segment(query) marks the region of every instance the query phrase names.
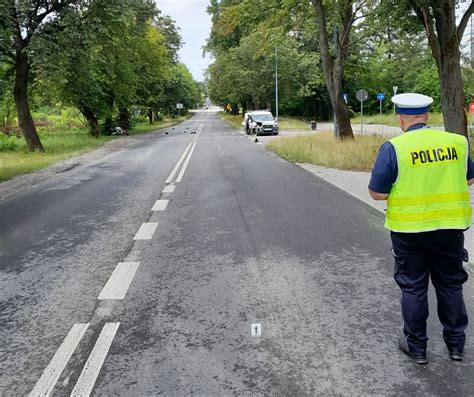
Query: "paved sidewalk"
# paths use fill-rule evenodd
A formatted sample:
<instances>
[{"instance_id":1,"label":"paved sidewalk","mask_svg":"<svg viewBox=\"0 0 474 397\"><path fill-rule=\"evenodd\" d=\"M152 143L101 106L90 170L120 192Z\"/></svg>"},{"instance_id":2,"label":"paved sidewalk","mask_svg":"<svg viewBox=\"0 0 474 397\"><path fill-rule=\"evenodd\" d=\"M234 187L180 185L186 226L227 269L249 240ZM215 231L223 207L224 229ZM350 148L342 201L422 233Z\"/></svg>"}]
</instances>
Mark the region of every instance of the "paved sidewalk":
<instances>
[{"instance_id":1,"label":"paved sidewalk","mask_svg":"<svg viewBox=\"0 0 474 397\"><path fill-rule=\"evenodd\" d=\"M328 168L316 165L308 164L297 164L317 176L348 193L379 211L383 213L385 212L386 202L376 201L369 196L367 188L370 178L370 172L365 172L347 171ZM465 248L470 252L470 269L474 269L472 265L474 262L474 226L465 233ZM474 208L474 186L470 186L471 202Z\"/></svg>"}]
</instances>

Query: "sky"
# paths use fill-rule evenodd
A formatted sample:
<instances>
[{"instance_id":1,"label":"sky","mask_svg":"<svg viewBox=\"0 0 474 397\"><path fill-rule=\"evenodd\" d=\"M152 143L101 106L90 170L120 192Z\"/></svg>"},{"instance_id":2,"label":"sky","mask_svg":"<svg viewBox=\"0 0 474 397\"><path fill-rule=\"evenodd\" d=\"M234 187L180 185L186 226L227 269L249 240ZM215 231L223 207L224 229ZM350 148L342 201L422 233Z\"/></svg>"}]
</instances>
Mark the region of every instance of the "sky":
<instances>
[{"instance_id":1,"label":"sky","mask_svg":"<svg viewBox=\"0 0 474 397\"><path fill-rule=\"evenodd\" d=\"M195 80L199 81L203 81L203 73L211 61L208 56L202 58L202 47L209 35L211 28L211 18L206 11L208 4L208 0L154 0L162 13L171 16L176 22L176 26L180 27L180 32L182 39L185 43L179 53L181 62L185 64L191 72Z\"/></svg>"}]
</instances>

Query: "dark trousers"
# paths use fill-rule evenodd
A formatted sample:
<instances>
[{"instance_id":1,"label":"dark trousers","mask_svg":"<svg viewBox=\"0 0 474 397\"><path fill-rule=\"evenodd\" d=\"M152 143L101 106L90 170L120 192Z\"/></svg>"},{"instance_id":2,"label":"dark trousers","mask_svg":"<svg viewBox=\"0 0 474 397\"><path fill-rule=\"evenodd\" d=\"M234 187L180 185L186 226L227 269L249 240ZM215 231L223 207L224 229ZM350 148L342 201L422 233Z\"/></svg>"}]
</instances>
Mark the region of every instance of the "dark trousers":
<instances>
[{"instance_id":1,"label":"dark trousers","mask_svg":"<svg viewBox=\"0 0 474 397\"><path fill-rule=\"evenodd\" d=\"M410 349L414 353L425 352L427 343L426 322L429 314L427 294L430 275L436 291L438 316L443 328L443 337L449 350L463 352L465 341L465 330L468 323L468 319L463 297L463 284L469 278L463 267L463 259L467 258L467 253L464 249L464 233L460 230L437 230L437 231L418 233L404 233L392 232L391 236L395 261L394 278L402 292L401 305L404 324L403 331Z\"/></svg>"}]
</instances>

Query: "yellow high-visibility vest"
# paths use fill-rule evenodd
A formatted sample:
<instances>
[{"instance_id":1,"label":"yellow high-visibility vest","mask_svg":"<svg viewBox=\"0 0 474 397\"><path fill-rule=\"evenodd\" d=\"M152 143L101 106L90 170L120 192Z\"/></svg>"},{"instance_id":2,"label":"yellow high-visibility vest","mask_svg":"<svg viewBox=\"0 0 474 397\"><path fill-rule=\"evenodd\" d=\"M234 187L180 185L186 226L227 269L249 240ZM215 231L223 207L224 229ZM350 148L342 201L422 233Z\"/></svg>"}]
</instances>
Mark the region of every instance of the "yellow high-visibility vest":
<instances>
[{"instance_id":1,"label":"yellow high-visibility vest","mask_svg":"<svg viewBox=\"0 0 474 397\"><path fill-rule=\"evenodd\" d=\"M390 230L398 232L422 232L443 229L467 229L472 223L472 210L466 177L467 173L468 145L466 138L460 135L431 129L418 129L401 135L390 140L395 149L398 167L398 177L392 188L388 197L385 227Z\"/></svg>"}]
</instances>

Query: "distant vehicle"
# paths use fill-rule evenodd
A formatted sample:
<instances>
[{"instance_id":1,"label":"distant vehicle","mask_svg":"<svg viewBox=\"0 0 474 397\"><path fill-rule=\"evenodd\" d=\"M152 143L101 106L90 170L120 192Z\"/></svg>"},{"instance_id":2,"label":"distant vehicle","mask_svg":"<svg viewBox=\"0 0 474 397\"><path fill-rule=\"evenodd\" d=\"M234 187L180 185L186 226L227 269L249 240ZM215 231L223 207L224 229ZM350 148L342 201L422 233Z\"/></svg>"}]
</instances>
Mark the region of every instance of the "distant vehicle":
<instances>
[{"instance_id":1,"label":"distant vehicle","mask_svg":"<svg viewBox=\"0 0 474 397\"><path fill-rule=\"evenodd\" d=\"M242 125L244 128L244 130L247 135L251 134L260 135L267 134L274 135L278 135L279 131L278 121L274 118L271 112L267 111L253 111L245 113L244 118Z\"/></svg>"}]
</instances>

